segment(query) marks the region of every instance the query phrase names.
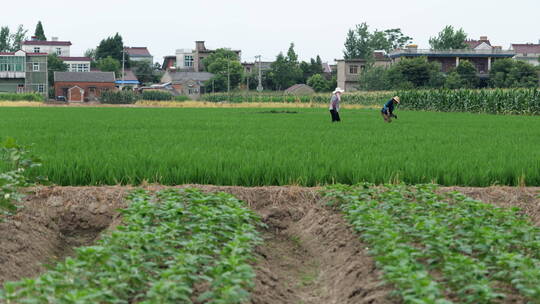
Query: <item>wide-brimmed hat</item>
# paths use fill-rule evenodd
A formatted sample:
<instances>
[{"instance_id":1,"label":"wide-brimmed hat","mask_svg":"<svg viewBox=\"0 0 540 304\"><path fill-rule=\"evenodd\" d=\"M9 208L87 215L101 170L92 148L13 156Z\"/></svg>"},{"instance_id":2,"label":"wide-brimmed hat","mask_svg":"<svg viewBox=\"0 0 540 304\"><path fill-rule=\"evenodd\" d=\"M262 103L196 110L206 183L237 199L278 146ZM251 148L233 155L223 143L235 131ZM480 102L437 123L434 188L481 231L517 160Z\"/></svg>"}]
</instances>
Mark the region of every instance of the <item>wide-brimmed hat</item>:
<instances>
[{"instance_id":1,"label":"wide-brimmed hat","mask_svg":"<svg viewBox=\"0 0 540 304\"><path fill-rule=\"evenodd\" d=\"M400 98L398 96L394 96L393 99L398 103L400 103Z\"/></svg>"},{"instance_id":2,"label":"wide-brimmed hat","mask_svg":"<svg viewBox=\"0 0 540 304\"><path fill-rule=\"evenodd\" d=\"M333 94L335 94L339 92L340 93L344 93L345 91L338 87L333 91Z\"/></svg>"}]
</instances>

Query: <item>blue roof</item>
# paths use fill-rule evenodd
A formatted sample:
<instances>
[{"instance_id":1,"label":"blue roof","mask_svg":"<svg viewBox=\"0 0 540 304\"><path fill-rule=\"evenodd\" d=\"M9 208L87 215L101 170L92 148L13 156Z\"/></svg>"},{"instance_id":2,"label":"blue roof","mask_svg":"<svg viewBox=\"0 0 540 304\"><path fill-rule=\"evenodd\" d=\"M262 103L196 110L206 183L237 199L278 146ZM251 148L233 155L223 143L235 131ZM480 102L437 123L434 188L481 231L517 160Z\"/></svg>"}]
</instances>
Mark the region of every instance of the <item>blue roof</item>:
<instances>
[{"instance_id":1,"label":"blue roof","mask_svg":"<svg viewBox=\"0 0 540 304\"><path fill-rule=\"evenodd\" d=\"M115 83L118 84L140 84L140 82L136 80L123 80L125 81L120 80L116 80Z\"/></svg>"}]
</instances>

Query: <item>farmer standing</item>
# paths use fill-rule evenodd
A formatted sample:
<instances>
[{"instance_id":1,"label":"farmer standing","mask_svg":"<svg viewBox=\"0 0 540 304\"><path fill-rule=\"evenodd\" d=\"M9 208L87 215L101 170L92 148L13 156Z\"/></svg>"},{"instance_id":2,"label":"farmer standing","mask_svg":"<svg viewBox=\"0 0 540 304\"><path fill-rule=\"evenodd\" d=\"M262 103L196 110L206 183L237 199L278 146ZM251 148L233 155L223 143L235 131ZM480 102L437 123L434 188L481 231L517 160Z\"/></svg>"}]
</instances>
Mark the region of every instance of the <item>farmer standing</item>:
<instances>
[{"instance_id":1,"label":"farmer standing","mask_svg":"<svg viewBox=\"0 0 540 304\"><path fill-rule=\"evenodd\" d=\"M339 110L340 106L339 104L341 100L341 94L345 91L340 88L339 87L335 89L331 98L329 109L331 114L332 122L340 122Z\"/></svg>"},{"instance_id":2,"label":"farmer standing","mask_svg":"<svg viewBox=\"0 0 540 304\"><path fill-rule=\"evenodd\" d=\"M393 113L395 104L399 104L400 103L400 99L398 96L394 96L394 97L384 104L383 108L381 109L381 113L385 121L390 123L391 122L391 118L393 117L397 119L397 116Z\"/></svg>"}]
</instances>

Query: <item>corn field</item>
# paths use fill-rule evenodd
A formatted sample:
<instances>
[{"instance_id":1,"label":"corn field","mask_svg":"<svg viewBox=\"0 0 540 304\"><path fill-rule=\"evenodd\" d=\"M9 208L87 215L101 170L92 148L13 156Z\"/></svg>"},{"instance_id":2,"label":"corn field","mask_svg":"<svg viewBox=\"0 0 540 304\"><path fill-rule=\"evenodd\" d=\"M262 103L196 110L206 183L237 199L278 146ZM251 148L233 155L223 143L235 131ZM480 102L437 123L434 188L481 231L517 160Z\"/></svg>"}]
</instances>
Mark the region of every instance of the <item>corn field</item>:
<instances>
[{"instance_id":1,"label":"corn field","mask_svg":"<svg viewBox=\"0 0 540 304\"><path fill-rule=\"evenodd\" d=\"M232 93L220 93L206 94L202 96L202 101L213 102L248 103L260 103L269 102L278 103L282 102L289 103L328 103L331 97L331 93L322 93L310 95L296 95L286 94L282 92L254 93L237 92ZM391 98L395 93L391 91L372 91L370 92L363 92L345 93L342 97L342 103L346 104L365 105L371 105L382 104L387 100Z\"/></svg>"},{"instance_id":2,"label":"corn field","mask_svg":"<svg viewBox=\"0 0 540 304\"><path fill-rule=\"evenodd\" d=\"M536 115L540 114L540 89L484 89L482 90L426 90L404 91L396 93L401 97L400 109L417 110L451 112L467 112L497 114L515 114Z\"/></svg>"}]
</instances>

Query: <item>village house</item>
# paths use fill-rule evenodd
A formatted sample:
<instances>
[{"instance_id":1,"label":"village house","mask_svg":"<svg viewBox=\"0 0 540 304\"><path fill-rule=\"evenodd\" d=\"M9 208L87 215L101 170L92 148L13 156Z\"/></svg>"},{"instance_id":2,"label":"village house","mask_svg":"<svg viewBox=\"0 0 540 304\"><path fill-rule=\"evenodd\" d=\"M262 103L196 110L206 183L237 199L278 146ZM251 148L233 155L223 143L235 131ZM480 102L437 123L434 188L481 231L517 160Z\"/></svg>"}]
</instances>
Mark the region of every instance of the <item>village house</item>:
<instances>
[{"instance_id":1,"label":"village house","mask_svg":"<svg viewBox=\"0 0 540 304\"><path fill-rule=\"evenodd\" d=\"M166 71L161 80L161 83L170 83L172 87L176 92L175 96L176 95L185 95L193 99L198 99L202 93L204 93L207 91L205 87L205 82L209 81L214 75L214 74L206 72L196 72L174 71ZM209 91L213 90L209 87Z\"/></svg>"},{"instance_id":2,"label":"village house","mask_svg":"<svg viewBox=\"0 0 540 304\"><path fill-rule=\"evenodd\" d=\"M31 92L46 95L48 91L47 53L34 53L20 50L16 52L0 52L0 92L17 93L22 93Z\"/></svg>"},{"instance_id":3,"label":"village house","mask_svg":"<svg viewBox=\"0 0 540 304\"><path fill-rule=\"evenodd\" d=\"M459 64L461 60L467 60L473 64L478 72L479 77L487 78L492 65L495 60L503 58L511 58L515 56L515 52L511 50L504 50L499 46L492 46L486 36L482 36L479 40L466 40L468 48L464 49L448 50L434 50L418 49L417 45L410 45L403 49L396 50L390 53L390 57L393 63L397 63L404 58L425 57L430 61L435 61L440 63L442 68L442 72L447 73L456 68Z\"/></svg>"},{"instance_id":4,"label":"village house","mask_svg":"<svg viewBox=\"0 0 540 304\"><path fill-rule=\"evenodd\" d=\"M140 62L141 61L148 61L152 63L153 63L153 57L150 53L147 47L124 47L124 51L129 55L129 59L132 61Z\"/></svg>"},{"instance_id":5,"label":"village house","mask_svg":"<svg viewBox=\"0 0 540 304\"><path fill-rule=\"evenodd\" d=\"M115 81L116 86L120 88L125 87L127 86L132 88L135 89L139 87L140 83L137 77L131 69L127 69L124 71L124 75Z\"/></svg>"},{"instance_id":6,"label":"village house","mask_svg":"<svg viewBox=\"0 0 540 304\"><path fill-rule=\"evenodd\" d=\"M359 80L360 73L365 69L369 62L365 59L337 59L337 86L348 92L358 90ZM385 52L381 51L374 51L373 54L373 60L371 63L375 66L389 67L391 63L390 59Z\"/></svg>"},{"instance_id":7,"label":"village house","mask_svg":"<svg viewBox=\"0 0 540 304\"><path fill-rule=\"evenodd\" d=\"M196 41L195 49L180 49L176 50L175 56L164 56L163 70L174 70L188 72L203 72L204 70L203 59L216 52L216 50L207 49L204 41ZM241 55L241 50L231 50L237 54L239 59Z\"/></svg>"},{"instance_id":8,"label":"village house","mask_svg":"<svg viewBox=\"0 0 540 304\"><path fill-rule=\"evenodd\" d=\"M87 57L64 57L62 56L58 58L61 59L64 63L68 65L68 71L71 72L89 72L91 69L91 58Z\"/></svg>"},{"instance_id":9,"label":"village house","mask_svg":"<svg viewBox=\"0 0 540 304\"><path fill-rule=\"evenodd\" d=\"M71 53L70 48L72 44L70 41L59 41L57 37L52 37L52 41L39 41L36 37L32 37L32 40L22 42L22 50L26 52L42 53L51 54L56 54L64 63L68 65L68 71L73 72L89 72L90 68L91 58L87 57L71 57L70 54Z\"/></svg>"},{"instance_id":10,"label":"village house","mask_svg":"<svg viewBox=\"0 0 540 304\"><path fill-rule=\"evenodd\" d=\"M521 61L523 61L536 66L540 65L539 59L540 57L540 40L538 44L529 43L523 44L512 44L510 49L516 53L514 59Z\"/></svg>"},{"instance_id":11,"label":"village house","mask_svg":"<svg viewBox=\"0 0 540 304\"><path fill-rule=\"evenodd\" d=\"M59 41L57 37L52 37L52 41L42 41L38 40L34 35L31 40L25 41L22 42L22 50L26 52L38 53L55 54L60 57L70 57L70 46L73 44L69 41Z\"/></svg>"},{"instance_id":12,"label":"village house","mask_svg":"<svg viewBox=\"0 0 540 304\"><path fill-rule=\"evenodd\" d=\"M97 72L92 71L88 72L54 72L54 84L55 96L64 96L68 102L97 101L104 91L113 90L115 89L115 77L114 72Z\"/></svg>"}]
</instances>

